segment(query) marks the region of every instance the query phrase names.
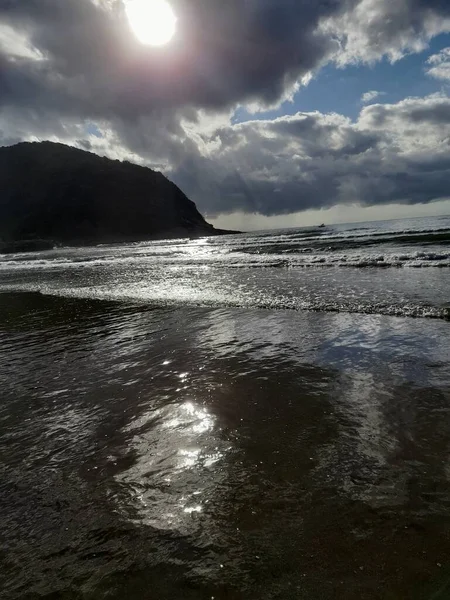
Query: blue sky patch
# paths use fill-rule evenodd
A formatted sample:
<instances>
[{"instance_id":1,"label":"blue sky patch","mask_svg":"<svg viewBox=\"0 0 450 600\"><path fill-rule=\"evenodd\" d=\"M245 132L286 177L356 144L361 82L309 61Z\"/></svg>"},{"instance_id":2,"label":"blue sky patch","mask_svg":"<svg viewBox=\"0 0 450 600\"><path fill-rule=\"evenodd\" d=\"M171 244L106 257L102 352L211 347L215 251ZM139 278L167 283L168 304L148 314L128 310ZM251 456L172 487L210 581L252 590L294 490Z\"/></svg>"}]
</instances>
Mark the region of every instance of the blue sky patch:
<instances>
[{"instance_id":1,"label":"blue sky patch","mask_svg":"<svg viewBox=\"0 0 450 600\"><path fill-rule=\"evenodd\" d=\"M385 58L372 66L362 65L339 68L332 64L323 68L310 83L296 94L293 102L286 101L276 110L252 114L243 108L238 109L233 118L234 123L256 120L272 119L286 115L293 115L299 112L307 112L318 111L324 113L335 112L356 119L363 105L361 98L364 93L375 90L383 94L372 102L387 103L396 103L408 97L422 97L449 88L446 84L426 74L426 61L430 55L436 54L450 45L450 33L434 38L427 49L422 52L409 55L393 64Z\"/></svg>"}]
</instances>

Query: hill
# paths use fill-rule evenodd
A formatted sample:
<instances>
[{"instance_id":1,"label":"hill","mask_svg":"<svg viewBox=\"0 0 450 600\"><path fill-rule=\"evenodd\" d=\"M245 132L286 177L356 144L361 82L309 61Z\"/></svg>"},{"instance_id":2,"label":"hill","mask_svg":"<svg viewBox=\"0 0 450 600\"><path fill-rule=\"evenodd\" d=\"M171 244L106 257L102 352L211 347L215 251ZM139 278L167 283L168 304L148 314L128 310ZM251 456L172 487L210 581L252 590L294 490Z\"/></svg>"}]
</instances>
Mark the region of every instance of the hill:
<instances>
[{"instance_id":1,"label":"hill","mask_svg":"<svg viewBox=\"0 0 450 600\"><path fill-rule=\"evenodd\" d=\"M38 143L23 143L13 146L0 148L0 251L36 249L56 244L90 244L181 237L194 237L227 233L216 229L205 221L193 202L188 199L179 188L159 172L127 162L114 161L91 153L56 143L42 142Z\"/></svg>"}]
</instances>

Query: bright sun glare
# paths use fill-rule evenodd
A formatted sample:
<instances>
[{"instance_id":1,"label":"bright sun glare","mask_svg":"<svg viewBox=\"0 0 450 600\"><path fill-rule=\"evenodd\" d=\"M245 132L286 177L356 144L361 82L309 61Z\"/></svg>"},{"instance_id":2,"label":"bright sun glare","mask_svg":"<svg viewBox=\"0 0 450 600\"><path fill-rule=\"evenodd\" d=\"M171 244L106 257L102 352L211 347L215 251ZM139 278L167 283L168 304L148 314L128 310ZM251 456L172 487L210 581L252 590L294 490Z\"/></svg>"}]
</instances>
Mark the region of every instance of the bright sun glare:
<instances>
[{"instance_id":1,"label":"bright sun glare","mask_svg":"<svg viewBox=\"0 0 450 600\"><path fill-rule=\"evenodd\" d=\"M126 12L131 28L141 43L156 46L162 46L168 43L173 37L176 31L176 16L171 6L167 0L129 0L126 5Z\"/></svg>"}]
</instances>

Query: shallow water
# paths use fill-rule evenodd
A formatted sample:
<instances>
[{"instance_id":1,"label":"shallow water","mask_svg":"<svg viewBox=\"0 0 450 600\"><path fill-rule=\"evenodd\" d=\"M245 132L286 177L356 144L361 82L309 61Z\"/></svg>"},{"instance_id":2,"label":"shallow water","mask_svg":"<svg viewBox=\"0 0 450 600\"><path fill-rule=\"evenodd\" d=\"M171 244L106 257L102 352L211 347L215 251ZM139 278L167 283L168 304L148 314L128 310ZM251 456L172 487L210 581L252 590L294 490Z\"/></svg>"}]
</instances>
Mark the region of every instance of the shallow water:
<instances>
[{"instance_id":1,"label":"shallow water","mask_svg":"<svg viewBox=\"0 0 450 600\"><path fill-rule=\"evenodd\" d=\"M248 309L156 308L124 303L7 293L0 295L0 423L2 539L0 582L4 598L262 599L283 598L448 598L450 587L450 329L446 322L394 317Z\"/></svg>"},{"instance_id":2,"label":"shallow water","mask_svg":"<svg viewBox=\"0 0 450 600\"><path fill-rule=\"evenodd\" d=\"M83 249L63 248L48 252L0 257L0 597L10 600L60 600L134 599L138 600L447 599L450 595L450 324L447 319L450 297L449 256L450 218L440 218L273 232L195 241L184 240Z\"/></svg>"}]
</instances>

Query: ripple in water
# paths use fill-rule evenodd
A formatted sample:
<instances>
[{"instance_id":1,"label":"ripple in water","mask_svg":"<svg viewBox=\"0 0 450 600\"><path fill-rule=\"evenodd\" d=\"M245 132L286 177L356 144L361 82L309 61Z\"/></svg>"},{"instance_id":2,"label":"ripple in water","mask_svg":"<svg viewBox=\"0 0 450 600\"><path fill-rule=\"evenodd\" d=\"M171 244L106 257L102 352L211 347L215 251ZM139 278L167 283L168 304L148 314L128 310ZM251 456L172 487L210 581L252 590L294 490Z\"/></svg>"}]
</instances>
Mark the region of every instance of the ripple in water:
<instances>
[{"instance_id":1,"label":"ripple in water","mask_svg":"<svg viewBox=\"0 0 450 600\"><path fill-rule=\"evenodd\" d=\"M333 598L428 597L445 592L448 578L450 471L450 349L447 323L380 316L274 311L249 309L163 308L27 294L1 294L0 299L0 425L2 522L1 585L4 598L160 598Z\"/></svg>"}]
</instances>

